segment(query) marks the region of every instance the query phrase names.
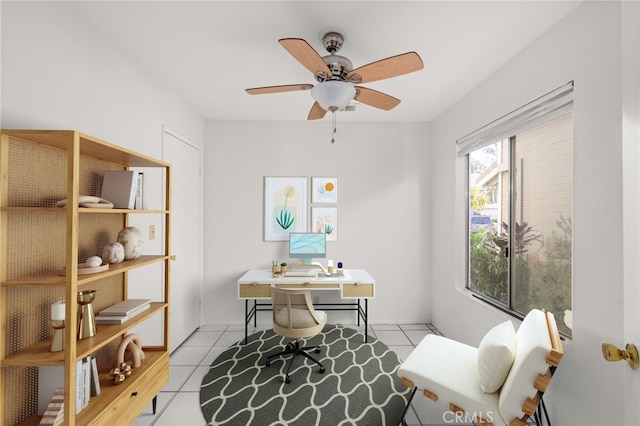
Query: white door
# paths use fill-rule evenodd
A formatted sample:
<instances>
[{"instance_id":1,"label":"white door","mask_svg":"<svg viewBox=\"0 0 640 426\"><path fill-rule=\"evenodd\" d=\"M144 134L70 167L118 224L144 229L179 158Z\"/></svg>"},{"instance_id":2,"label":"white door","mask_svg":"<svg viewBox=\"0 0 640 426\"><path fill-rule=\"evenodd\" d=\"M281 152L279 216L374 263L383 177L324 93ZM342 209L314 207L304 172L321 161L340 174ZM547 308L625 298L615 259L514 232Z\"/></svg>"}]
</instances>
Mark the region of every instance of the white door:
<instances>
[{"instance_id":1,"label":"white door","mask_svg":"<svg viewBox=\"0 0 640 426\"><path fill-rule=\"evenodd\" d=\"M163 133L163 160L172 165L172 187L171 254L175 256L175 260L171 262L170 352L174 350L195 330L200 326L201 316L202 272L202 184L201 165L202 157L200 148L190 142L172 130L165 127Z\"/></svg>"}]
</instances>

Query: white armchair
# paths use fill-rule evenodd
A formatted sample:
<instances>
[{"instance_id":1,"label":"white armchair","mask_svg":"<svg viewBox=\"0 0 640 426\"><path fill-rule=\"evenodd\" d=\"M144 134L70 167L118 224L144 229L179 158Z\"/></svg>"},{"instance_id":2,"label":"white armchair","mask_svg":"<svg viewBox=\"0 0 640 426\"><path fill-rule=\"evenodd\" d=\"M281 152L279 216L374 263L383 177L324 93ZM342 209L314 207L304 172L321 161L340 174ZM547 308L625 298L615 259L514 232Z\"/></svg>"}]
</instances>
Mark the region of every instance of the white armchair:
<instances>
[{"instance_id":1,"label":"white armchair","mask_svg":"<svg viewBox=\"0 0 640 426\"><path fill-rule=\"evenodd\" d=\"M542 420L536 410L563 355L563 349L553 314L535 309L528 313L516 334L510 320L498 325L486 334L477 348L437 335L427 335L399 367L398 374L404 384L413 389L407 408L418 389L423 390L424 395L433 401L442 400L449 403L449 410L473 419L477 425L525 425L532 415L538 425Z\"/></svg>"}]
</instances>

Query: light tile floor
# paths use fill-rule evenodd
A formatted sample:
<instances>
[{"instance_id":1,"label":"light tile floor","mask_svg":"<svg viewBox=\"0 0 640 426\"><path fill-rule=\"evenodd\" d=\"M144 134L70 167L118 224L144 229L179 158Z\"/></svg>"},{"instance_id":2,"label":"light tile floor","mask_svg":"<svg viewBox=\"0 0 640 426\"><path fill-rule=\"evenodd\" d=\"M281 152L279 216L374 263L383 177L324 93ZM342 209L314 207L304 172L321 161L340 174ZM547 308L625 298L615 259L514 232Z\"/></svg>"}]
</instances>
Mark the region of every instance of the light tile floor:
<instances>
[{"instance_id":1,"label":"light tile floor","mask_svg":"<svg viewBox=\"0 0 640 426\"><path fill-rule=\"evenodd\" d=\"M150 403L134 423L135 426L206 426L199 404L199 389L201 382L209 367L217 357L227 348L244 337L244 328L240 326L203 326L196 331L178 348L170 356L170 381L157 396L157 413L153 415ZM369 335L380 340L397 353L400 359L405 359L422 339L428 334L441 334L432 324L392 324L369 326ZM426 398L416 395L406 418L408 425L434 425L443 423L442 414L447 408L438 406ZM269 328L265 325L249 329L249 334ZM347 327L358 328L354 324Z\"/></svg>"}]
</instances>

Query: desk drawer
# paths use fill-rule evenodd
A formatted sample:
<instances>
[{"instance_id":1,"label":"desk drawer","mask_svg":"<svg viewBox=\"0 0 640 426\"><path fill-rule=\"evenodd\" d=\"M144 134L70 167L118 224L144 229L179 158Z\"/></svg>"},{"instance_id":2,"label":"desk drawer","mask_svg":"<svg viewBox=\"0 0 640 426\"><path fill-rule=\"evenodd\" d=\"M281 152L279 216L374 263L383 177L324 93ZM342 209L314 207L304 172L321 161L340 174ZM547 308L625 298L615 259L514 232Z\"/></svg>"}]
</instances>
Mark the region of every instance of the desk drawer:
<instances>
[{"instance_id":1,"label":"desk drawer","mask_svg":"<svg viewBox=\"0 0 640 426\"><path fill-rule=\"evenodd\" d=\"M340 288L340 284L326 283L291 283L289 284L275 284L276 288L293 289L306 289L308 288L313 290L336 289Z\"/></svg>"},{"instance_id":2,"label":"desk drawer","mask_svg":"<svg viewBox=\"0 0 640 426\"><path fill-rule=\"evenodd\" d=\"M366 283L355 283L353 284L343 284L342 293L342 298L358 298L367 297L374 298L374 285Z\"/></svg>"},{"instance_id":3,"label":"desk drawer","mask_svg":"<svg viewBox=\"0 0 640 426\"><path fill-rule=\"evenodd\" d=\"M271 298L270 291L271 284L265 284L252 283L248 284L239 284L239 298Z\"/></svg>"}]
</instances>

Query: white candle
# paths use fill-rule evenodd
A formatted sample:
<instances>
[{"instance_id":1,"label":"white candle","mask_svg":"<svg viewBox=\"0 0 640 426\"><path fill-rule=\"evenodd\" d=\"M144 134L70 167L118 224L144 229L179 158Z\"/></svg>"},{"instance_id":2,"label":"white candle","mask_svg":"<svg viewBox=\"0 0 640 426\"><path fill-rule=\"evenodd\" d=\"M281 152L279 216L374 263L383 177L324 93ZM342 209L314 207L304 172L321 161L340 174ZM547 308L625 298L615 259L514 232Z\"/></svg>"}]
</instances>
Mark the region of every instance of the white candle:
<instances>
[{"instance_id":1,"label":"white candle","mask_svg":"<svg viewBox=\"0 0 640 426\"><path fill-rule=\"evenodd\" d=\"M333 262L332 260L328 260L327 262L327 266L329 267L333 267Z\"/></svg>"},{"instance_id":2,"label":"white candle","mask_svg":"<svg viewBox=\"0 0 640 426\"><path fill-rule=\"evenodd\" d=\"M59 301L52 304L51 311L51 320L54 321L64 321L65 319L65 302L63 301Z\"/></svg>"}]
</instances>

